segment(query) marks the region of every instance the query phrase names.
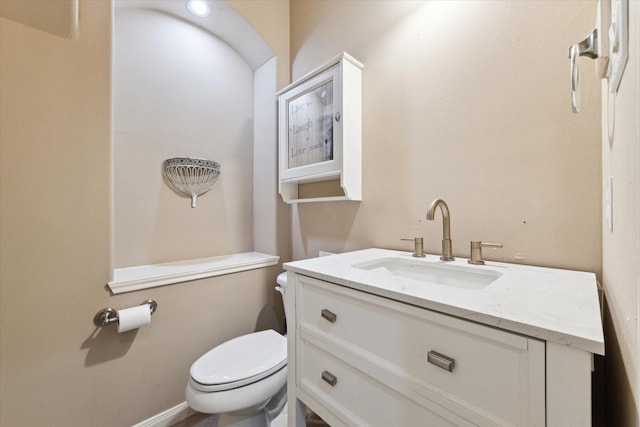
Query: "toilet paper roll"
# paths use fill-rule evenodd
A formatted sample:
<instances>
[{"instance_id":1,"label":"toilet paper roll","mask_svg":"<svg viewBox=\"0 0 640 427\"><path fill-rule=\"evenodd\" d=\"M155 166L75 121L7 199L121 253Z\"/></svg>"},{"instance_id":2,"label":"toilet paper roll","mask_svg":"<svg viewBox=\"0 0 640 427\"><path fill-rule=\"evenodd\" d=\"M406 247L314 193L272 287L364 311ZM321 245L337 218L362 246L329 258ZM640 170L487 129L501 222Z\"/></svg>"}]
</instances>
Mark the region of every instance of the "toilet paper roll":
<instances>
[{"instance_id":1,"label":"toilet paper roll","mask_svg":"<svg viewBox=\"0 0 640 427\"><path fill-rule=\"evenodd\" d=\"M120 333L139 328L140 327L149 324L151 320L151 312L149 304L144 304L139 306L120 310L118 312L118 332Z\"/></svg>"}]
</instances>

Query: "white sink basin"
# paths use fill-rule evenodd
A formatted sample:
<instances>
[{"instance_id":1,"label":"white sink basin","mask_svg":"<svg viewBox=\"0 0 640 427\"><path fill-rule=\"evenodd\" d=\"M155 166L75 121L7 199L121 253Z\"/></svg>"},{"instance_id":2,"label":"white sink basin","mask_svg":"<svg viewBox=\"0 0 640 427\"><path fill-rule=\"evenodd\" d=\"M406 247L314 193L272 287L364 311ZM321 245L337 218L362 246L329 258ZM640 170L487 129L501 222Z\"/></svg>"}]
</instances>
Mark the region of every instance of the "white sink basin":
<instances>
[{"instance_id":1,"label":"white sink basin","mask_svg":"<svg viewBox=\"0 0 640 427\"><path fill-rule=\"evenodd\" d=\"M378 271L382 274L389 274L396 277L425 283L465 289L482 289L487 287L502 275L500 272L439 262L389 257L351 265L356 268L373 271Z\"/></svg>"}]
</instances>

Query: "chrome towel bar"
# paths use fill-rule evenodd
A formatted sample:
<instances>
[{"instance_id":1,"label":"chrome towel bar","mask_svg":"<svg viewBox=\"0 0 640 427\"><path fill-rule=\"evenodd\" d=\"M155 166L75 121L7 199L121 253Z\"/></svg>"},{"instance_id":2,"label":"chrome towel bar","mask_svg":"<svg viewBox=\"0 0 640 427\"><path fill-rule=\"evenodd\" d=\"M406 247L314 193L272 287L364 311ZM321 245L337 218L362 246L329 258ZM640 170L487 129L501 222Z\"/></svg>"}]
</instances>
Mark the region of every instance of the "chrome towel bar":
<instances>
[{"instance_id":1,"label":"chrome towel bar","mask_svg":"<svg viewBox=\"0 0 640 427\"><path fill-rule=\"evenodd\" d=\"M577 114L580 110L580 84L579 61L579 56L585 56L592 59L598 58L598 32L595 28L585 39L580 42L569 47L570 68L571 84L571 95L572 111Z\"/></svg>"}]
</instances>

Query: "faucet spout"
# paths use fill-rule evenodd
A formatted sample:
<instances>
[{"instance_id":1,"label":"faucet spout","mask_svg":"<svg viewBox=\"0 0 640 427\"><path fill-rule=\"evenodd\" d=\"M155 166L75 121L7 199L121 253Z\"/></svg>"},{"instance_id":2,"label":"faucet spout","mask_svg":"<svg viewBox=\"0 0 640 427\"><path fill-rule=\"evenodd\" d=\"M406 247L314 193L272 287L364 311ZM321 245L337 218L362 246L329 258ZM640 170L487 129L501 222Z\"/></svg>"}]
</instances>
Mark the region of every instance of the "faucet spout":
<instances>
[{"instance_id":1,"label":"faucet spout","mask_svg":"<svg viewBox=\"0 0 640 427\"><path fill-rule=\"evenodd\" d=\"M443 221L442 256L439 258L444 261L451 261L455 259L452 255L452 243L450 233L450 215L448 207L444 200L440 199L436 199L430 203L426 216L426 220L434 220L437 208L439 207L442 213Z\"/></svg>"}]
</instances>

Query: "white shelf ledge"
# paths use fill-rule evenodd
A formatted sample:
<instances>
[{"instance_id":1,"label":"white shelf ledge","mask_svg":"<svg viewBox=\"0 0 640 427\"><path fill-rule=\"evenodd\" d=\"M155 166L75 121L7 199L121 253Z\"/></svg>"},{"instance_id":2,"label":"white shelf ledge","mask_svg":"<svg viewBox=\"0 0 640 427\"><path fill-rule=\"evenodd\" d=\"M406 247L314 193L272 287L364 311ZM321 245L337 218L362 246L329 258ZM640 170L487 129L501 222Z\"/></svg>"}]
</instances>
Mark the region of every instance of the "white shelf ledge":
<instances>
[{"instance_id":1,"label":"white shelf ledge","mask_svg":"<svg viewBox=\"0 0 640 427\"><path fill-rule=\"evenodd\" d=\"M249 252L237 254L166 263L115 269L113 280L107 284L113 294L129 292L210 277L233 273L276 265L279 261L279 257L256 252Z\"/></svg>"}]
</instances>

